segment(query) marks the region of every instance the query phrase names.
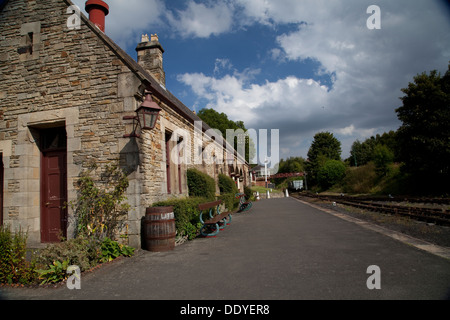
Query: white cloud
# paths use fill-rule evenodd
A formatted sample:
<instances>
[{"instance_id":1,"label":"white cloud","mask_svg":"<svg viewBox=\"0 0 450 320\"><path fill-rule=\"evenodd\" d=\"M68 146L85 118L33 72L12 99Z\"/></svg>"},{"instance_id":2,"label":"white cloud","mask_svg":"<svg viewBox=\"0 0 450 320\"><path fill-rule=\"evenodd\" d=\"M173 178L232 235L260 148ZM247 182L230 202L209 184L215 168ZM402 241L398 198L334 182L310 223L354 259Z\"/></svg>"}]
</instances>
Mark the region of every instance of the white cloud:
<instances>
[{"instance_id":1,"label":"white cloud","mask_svg":"<svg viewBox=\"0 0 450 320\"><path fill-rule=\"evenodd\" d=\"M109 13L106 17L105 26L105 33L114 40L117 44L123 48L129 45L135 45L141 41L140 36L142 32L149 32L146 30L151 30L156 26L162 24L161 15L166 11L164 2L161 0L111 0L107 1L110 9ZM86 0L73 0L74 4L78 5L85 14L89 15L84 11Z\"/></svg>"},{"instance_id":2,"label":"white cloud","mask_svg":"<svg viewBox=\"0 0 450 320\"><path fill-rule=\"evenodd\" d=\"M341 129L337 129L336 131L341 134L344 135L352 135L354 133L355 129L354 125L353 124L349 126Z\"/></svg>"},{"instance_id":3,"label":"white cloud","mask_svg":"<svg viewBox=\"0 0 450 320\"><path fill-rule=\"evenodd\" d=\"M380 131L395 129L398 124L394 109L400 105L401 88L406 86L417 73L447 66L450 38L445 15L437 15L439 8L436 2L420 1L413 3L406 1L378 1L382 11L382 30L368 30L365 21L371 16L366 13L367 5L358 0L336 1L310 1L282 0L278 1L256 0L236 0L248 18L246 23L275 24L297 23L297 29L277 36L278 47L272 48L269 55L276 60L304 61L311 58L321 66L316 70L317 76L327 74L332 78L332 87L328 90L313 79L302 79L300 75L286 77L277 81L258 84L246 81L235 74L216 78L199 74L195 79L186 74L181 77L184 84L191 86L200 97L208 101L207 106L226 113L234 120L244 120L248 127L280 128L285 134L285 140L291 144L321 130L333 131L345 141L343 156L348 152L350 141L358 138L363 139Z\"/></svg>"},{"instance_id":4,"label":"white cloud","mask_svg":"<svg viewBox=\"0 0 450 320\"><path fill-rule=\"evenodd\" d=\"M120 46L135 45L141 32L151 32L157 26L163 26L173 37L205 39L233 32L245 32L245 28L251 26L271 26L274 33L279 26L290 26L279 33L273 46L267 49L267 57L278 63L316 61L318 66L314 76L307 76L293 72L291 76L283 75L271 81L260 79L261 71L257 61L251 66L243 66L226 55L216 57L214 68L209 74L206 70L178 75L177 80L190 87L198 100L193 104L196 110L203 106L215 108L218 112L225 112L232 120L243 120L248 128L279 128L284 151L287 145L303 148L316 132L323 130L331 131L345 140L344 155L353 138L363 139L371 135L396 128L398 124L394 109L400 105L401 88L406 87L416 73L438 69L445 72L450 54L450 22L439 1L421 0L414 1L400 0L380 0L376 3L381 9L381 30L369 30L366 26L367 15L366 8L373 3L356 0L335 1L319 0L189 0L179 9L169 9L169 3L162 0L109 0L111 11L106 22L106 31ZM322 75L329 75L332 83L329 88L324 87L318 80ZM83 9L85 0L74 0ZM240 65L240 70L235 69L234 65Z\"/></svg>"},{"instance_id":5,"label":"white cloud","mask_svg":"<svg viewBox=\"0 0 450 320\"><path fill-rule=\"evenodd\" d=\"M376 131L376 128L360 129L356 129L354 125L352 123L351 125L343 128L338 128L333 131L338 134L343 136L362 137L364 138L367 137L374 135Z\"/></svg>"},{"instance_id":6,"label":"white cloud","mask_svg":"<svg viewBox=\"0 0 450 320\"><path fill-rule=\"evenodd\" d=\"M230 60L225 58L224 59L218 58L216 58L214 71L214 74L217 74L221 72L221 70L223 70L228 71L226 70L231 70L233 66Z\"/></svg>"},{"instance_id":7,"label":"white cloud","mask_svg":"<svg viewBox=\"0 0 450 320\"><path fill-rule=\"evenodd\" d=\"M166 16L172 26L184 37L192 37L207 38L213 35L218 35L222 33L230 31L233 23L233 7L229 4L224 2L210 3L206 4L193 1L189 1L186 10L178 10L175 14L169 11L166 14Z\"/></svg>"},{"instance_id":8,"label":"white cloud","mask_svg":"<svg viewBox=\"0 0 450 320\"><path fill-rule=\"evenodd\" d=\"M179 75L178 80L190 87L199 98L208 100L207 107L211 107L220 112L225 112L232 120L243 120L248 128L260 128L261 123L273 122L275 126L270 128L279 128L280 122L285 121L287 114L291 121L303 122L313 115L321 112L321 106L327 103L327 88L319 83L311 79L300 79L292 76L273 82L267 81L262 85L248 83L247 77L238 74L225 76L221 78L216 78L198 73Z\"/></svg>"}]
</instances>

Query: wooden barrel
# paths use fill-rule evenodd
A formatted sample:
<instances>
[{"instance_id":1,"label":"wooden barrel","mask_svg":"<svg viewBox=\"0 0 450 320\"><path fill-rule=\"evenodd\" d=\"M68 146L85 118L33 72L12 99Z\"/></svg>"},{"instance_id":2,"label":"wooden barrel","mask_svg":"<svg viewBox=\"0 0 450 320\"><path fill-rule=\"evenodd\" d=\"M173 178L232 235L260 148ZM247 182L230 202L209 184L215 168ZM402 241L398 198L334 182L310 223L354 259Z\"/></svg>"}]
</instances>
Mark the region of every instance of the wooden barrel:
<instances>
[{"instance_id":1,"label":"wooden barrel","mask_svg":"<svg viewBox=\"0 0 450 320\"><path fill-rule=\"evenodd\" d=\"M176 229L175 224L175 220L173 211L173 207L152 207L146 209L146 215L144 221L144 226L146 249L150 251L158 252L174 250L175 245Z\"/></svg>"}]
</instances>

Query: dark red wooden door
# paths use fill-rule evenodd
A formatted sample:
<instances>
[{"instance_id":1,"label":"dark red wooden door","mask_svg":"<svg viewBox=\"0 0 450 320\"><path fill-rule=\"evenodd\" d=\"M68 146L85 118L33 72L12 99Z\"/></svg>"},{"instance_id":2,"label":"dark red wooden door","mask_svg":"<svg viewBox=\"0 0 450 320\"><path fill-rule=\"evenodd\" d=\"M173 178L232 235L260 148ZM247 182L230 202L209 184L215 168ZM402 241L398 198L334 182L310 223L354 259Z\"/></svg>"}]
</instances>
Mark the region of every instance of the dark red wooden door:
<instances>
[{"instance_id":1,"label":"dark red wooden door","mask_svg":"<svg viewBox=\"0 0 450 320\"><path fill-rule=\"evenodd\" d=\"M61 237L66 237L67 221L67 211L65 207L67 199L67 195L66 150L59 150L55 151L42 152L41 177L41 242L59 242Z\"/></svg>"}]
</instances>

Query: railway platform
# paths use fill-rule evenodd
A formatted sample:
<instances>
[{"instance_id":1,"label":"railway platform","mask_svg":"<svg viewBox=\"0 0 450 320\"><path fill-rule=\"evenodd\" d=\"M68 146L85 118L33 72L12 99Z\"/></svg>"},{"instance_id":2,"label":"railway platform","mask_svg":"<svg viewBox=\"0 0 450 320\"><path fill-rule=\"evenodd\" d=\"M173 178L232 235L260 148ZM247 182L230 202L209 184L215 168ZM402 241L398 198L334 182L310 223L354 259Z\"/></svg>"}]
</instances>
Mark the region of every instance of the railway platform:
<instances>
[{"instance_id":1,"label":"railway platform","mask_svg":"<svg viewBox=\"0 0 450 320\"><path fill-rule=\"evenodd\" d=\"M450 300L450 260L398 240L366 227L298 201L291 197L256 201L251 211L233 216L233 224L214 238L199 238L177 247L173 251L157 253L140 250L134 257L117 261L86 275L81 275L81 290L70 290L64 285L57 288L23 289L0 288L0 299L75 300L109 300L113 299L140 300L357 300Z\"/></svg>"}]
</instances>

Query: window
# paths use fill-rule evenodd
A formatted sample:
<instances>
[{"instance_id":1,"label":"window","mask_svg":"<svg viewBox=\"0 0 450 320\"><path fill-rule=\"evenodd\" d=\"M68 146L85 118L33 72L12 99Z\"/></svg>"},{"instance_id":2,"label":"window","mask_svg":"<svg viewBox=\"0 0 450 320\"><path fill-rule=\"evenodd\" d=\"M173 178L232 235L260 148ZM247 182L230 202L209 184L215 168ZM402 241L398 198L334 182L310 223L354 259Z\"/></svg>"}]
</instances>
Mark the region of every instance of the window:
<instances>
[{"instance_id":1,"label":"window","mask_svg":"<svg viewBox=\"0 0 450 320\"><path fill-rule=\"evenodd\" d=\"M170 162L171 164L170 155L170 150L171 152L170 143L171 133L166 132L165 137L166 157L166 169L167 189L167 193L170 194L171 192L171 176L170 171L171 173L171 167Z\"/></svg>"},{"instance_id":2,"label":"window","mask_svg":"<svg viewBox=\"0 0 450 320\"><path fill-rule=\"evenodd\" d=\"M20 56L20 61L26 61L30 59L35 59L39 58L40 38L40 32L41 26L40 22L34 22L22 24L20 32L21 36L20 44L17 50Z\"/></svg>"},{"instance_id":3,"label":"window","mask_svg":"<svg viewBox=\"0 0 450 320\"><path fill-rule=\"evenodd\" d=\"M55 128L45 129L41 131L41 149L44 151L48 150L65 149L67 144L67 140L65 127L59 127Z\"/></svg>"},{"instance_id":4,"label":"window","mask_svg":"<svg viewBox=\"0 0 450 320\"><path fill-rule=\"evenodd\" d=\"M168 194L176 193L183 194L183 178L184 168L182 164L182 153L186 150L182 150L181 143L183 142L183 138L179 136L177 140L172 136L172 132L167 132L167 130L165 134L166 162L166 168L167 190ZM178 157L178 159L174 159L171 157Z\"/></svg>"},{"instance_id":5,"label":"window","mask_svg":"<svg viewBox=\"0 0 450 320\"><path fill-rule=\"evenodd\" d=\"M182 182L181 175L182 177L181 162L181 148L180 146L183 140L184 139L180 137L178 140L177 144L178 158L178 177L177 175L178 181L179 192L181 195L182 191Z\"/></svg>"}]
</instances>

